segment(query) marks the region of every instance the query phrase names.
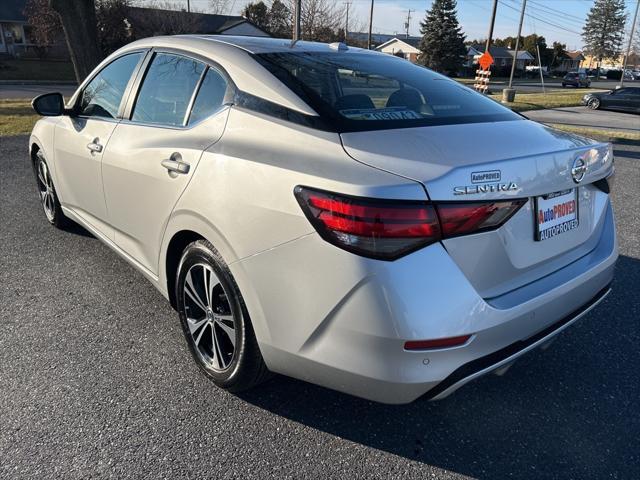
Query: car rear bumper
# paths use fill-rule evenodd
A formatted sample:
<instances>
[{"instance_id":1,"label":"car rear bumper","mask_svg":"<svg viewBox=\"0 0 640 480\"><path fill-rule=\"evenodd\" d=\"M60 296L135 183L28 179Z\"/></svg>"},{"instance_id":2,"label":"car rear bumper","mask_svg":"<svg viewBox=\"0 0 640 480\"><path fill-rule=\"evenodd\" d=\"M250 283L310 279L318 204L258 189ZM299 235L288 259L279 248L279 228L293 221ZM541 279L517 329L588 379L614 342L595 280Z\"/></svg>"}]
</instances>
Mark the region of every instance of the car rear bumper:
<instances>
[{"instance_id":1,"label":"car rear bumper","mask_svg":"<svg viewBox=\"0 0 640 480\"><path fill-rule=\"evenodd\" d=\"M607 295L618 253L612 212L609 204L599 243L591 252L554 273L499 297L488 299L481 298L441 244L435 244L393 262L369 260L345 252L325 242L314 233L271 250L234 263L230 267L245 298L264 358L270 370L358 396L385 403L407 403L425 394L432 399L443 398L474 378L510 363L521 355L546 342L585 314ZM405 341L443 338L469 334L473 337L462 346L424 351L404 350Z\"/></svg>"}]
</instances>

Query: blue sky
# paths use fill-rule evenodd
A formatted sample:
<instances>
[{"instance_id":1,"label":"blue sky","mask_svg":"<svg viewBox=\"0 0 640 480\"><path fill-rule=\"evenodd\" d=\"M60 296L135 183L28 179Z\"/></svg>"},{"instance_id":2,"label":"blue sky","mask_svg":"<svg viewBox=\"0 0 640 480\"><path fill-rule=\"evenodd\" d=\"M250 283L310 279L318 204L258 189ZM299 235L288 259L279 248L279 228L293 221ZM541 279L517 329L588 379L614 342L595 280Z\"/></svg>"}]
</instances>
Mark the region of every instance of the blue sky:
<instances>
[{"instance_id":1,"label":"blue sky","mask_svg":"<svg viewBox=\"0 0 640 480\"><path fill-rule=\"evenodd\" d=\"M589 10L594 0L527 0L527 12L523 29L525 35L535 32L544 36L549 44L556 40L565 43L569 49L579 49L583 46L580 33ZM404 23L409 9L413 10L410 25L410 34L419 35L419 23L424 17L426 9L430 7L432 0L375 0L373 28L375 32L392 34L397 33L404 33ZM459 19L468 38L473 39L486 37L492 4L492 0L458 0L458 11ZM499 0L494 37L516 36L521 0ZM364 27L368 20L370 0L334 0L338 3L352 2L350 14L356 21L351 25ZM234 14L238 14L248 0L229 0ZM209 0L191 0L192 5L199 10L206 10ZM637 0L625 0L630 18ZM186 4L186 0L171 0L175 5ZM139 0L138 4L147 3Z\"/></svg>"}]
</instances>

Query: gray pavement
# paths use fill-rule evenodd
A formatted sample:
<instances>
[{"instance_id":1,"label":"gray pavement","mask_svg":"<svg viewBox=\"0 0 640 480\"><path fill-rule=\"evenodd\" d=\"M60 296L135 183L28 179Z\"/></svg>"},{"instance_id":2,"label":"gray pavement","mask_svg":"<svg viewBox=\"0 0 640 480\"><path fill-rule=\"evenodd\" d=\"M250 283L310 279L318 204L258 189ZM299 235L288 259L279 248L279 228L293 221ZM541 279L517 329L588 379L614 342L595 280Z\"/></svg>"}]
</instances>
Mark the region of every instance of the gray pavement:
<instances>
[{"instance_id":1,"label":"gray pavement","mask_svg":"<svg viewBox=\"0 0 640 480\"><path fill-rule=\"evenodd\" d=\"M541 83L539 79L530 79L522 80L518 79L514 81L513 87L519 92L532 93L540 93L543 91ZM613 90L619 85L619 81L605 80L598 80L591 83L591 89L606 90ZM562 88L562 79L545 79L545 91L559 91L563 90L570 91L575 89L572 87ZM492 92L499 92L508 86L508 81L500 80L490 81L490 88ZM640 81L625 81L625 84L632 85L640 85Z\"/></svg>"},{"instance_id":2,"label":"gray pavement","mask_svg":"<svg viewBox=\"0 0 640 480\"><path fill-rule=\"evenodd\" d=\"M618 112L602 110L592 110L584 106L576 107L562 107L550 109L526 111L522 113L532 120L544 123L554 123L584 127L614 129L640 133L640 115L632 113Z\"/></svg>"},{"instance_id":3,"label":"gray pavement","mask_svg":"<svg viewBox=\"0 0 640 480\"><path fill-rule=\"evenodd\" d=\"M48 225L38 204L34 181L25 152L27 137L0 137L0 443L0 479L85 478L297 478L580 479L640 479L640 376L640 298L637 293L640 282L640 145L616 145L617 185L613 194L621 253L612 295L560 337L548 350L531 352L512 367L504 377L488 376L471 383L445 400L433 403L421 400L405 406L380 405L279 376L259 388L238 397L218 389L201 374L191 359L175 312L147 281L97 240L78 228L62 232Z\"/></svg>"},{"instance_id":4,"label":"gray pavement","mask_svg":"<svg viewBox=\"0 0 640 480\"><path fill-rule=\"evenodd\" d=\"M60 92L67 98L71 96L76 90L76 86L68 84L18 84L0 83L0 99L31 99L43 93L56 92Z\"/></svg>"}]
</instances>

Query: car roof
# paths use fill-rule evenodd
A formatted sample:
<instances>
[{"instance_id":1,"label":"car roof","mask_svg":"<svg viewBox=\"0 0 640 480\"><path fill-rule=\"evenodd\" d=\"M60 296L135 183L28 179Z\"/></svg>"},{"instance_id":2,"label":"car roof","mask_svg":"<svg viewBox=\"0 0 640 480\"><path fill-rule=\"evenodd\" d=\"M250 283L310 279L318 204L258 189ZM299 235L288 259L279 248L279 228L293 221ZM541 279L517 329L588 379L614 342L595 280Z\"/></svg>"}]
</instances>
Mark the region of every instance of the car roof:
<instances>
[{"instance_id":1,"label":"car roof","mask_svg":"<svg viewBox=\"0 0 640 480\"><path fill-rule=\"evenodd\" d=\"M280 105L308 115L318 115L315 111L258 62L254 59L253 54L282 52L347 53L362 53L370 55L386 55L386 54L354 47L345 49L345 45L302 41L296 41L266 37L219 35L192 35L158 36L137 40L123 47L108 57L96 70L117 56L140 49L174 49L211 59L225 69L239 89L243 91Z\"/></svg>"},{"instance_id":2,"label":"car roof","mask_svg":"<svg viewBox=\"0 0 640 480\"><path fill-rule=\"evenodd\" d=\"M281 52L312 52L317 53L338 51L338 43L329 44L325 43L304 41L300 40L295 42L290 39L283 39L268 37L246 36L216 35L180 35L174 37L196 42L204 40L231 45L254 54ZM349 47L344 50L345 45L340 45L340 51L352 51L374 53L370 51L355 47Z\"/></svg>"}]
</instances>

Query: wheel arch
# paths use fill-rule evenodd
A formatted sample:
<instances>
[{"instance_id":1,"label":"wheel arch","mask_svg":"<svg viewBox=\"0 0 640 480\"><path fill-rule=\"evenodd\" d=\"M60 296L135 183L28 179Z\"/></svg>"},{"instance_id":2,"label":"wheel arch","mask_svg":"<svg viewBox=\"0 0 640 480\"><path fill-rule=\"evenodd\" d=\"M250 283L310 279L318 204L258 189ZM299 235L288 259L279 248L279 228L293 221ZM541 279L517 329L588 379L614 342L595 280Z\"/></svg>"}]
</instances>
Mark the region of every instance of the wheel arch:
<instances>
[{"instance_id":1,"label":"wheel arch","mask_svg":"<svg viewBox=\"0 0 640 480\"><path fill-rule=\"evenodd\" d=\"M161 287L166 287L166 295L174 309L176 308L175 289L176 272L180 262L182 254L187 245L197 240L203 239L211 243L218 251L228 265L237 259L235 252L222 234L206 219L200 215L193 212L183 210L174 212L166 228L160 253L159 266L159 283Z\"/></svg>"}]
</instances>

